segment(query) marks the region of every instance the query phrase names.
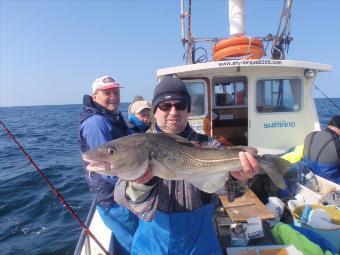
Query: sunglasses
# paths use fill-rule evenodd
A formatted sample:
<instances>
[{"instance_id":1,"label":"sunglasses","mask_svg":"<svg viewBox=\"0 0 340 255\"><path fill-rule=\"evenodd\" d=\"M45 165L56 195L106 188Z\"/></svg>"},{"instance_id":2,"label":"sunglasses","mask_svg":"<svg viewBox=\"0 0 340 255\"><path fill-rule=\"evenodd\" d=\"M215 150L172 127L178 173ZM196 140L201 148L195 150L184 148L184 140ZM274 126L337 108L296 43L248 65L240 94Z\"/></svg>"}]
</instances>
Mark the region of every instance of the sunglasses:
<instances>
[{"instance_id":1,"label":"sunglasses","mask_svg":"<svg viewBox=\"0 0 340 255\"><path fill-rule=\"evenodd\" d=\"M158 105L158 108L163 111L169 111L172 109L173 105L177 111L183 111L187 109L187 103L183 102L169 103L165 103L167 102L163 103L162 103Z\"/></svg>"}]
</instances>

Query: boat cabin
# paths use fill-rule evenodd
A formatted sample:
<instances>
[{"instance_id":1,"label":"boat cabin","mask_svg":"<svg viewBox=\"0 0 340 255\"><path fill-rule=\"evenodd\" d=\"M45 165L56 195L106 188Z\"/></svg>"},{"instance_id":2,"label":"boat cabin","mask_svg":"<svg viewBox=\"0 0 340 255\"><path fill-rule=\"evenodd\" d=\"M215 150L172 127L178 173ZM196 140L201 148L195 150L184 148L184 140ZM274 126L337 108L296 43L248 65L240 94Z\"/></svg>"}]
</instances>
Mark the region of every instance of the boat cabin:
<instances>
[{"instance_id":1,"label":"boat cabin","mask_svg":"<svg viewBox=\"0 0 340 255\"><path fill-rule=\"evenodd\" d=\"M184 80L192 99L191 111L189 119L190 124L197 132L215 137L226 145L246 145L258 148L260 153L281 153L292 147L303 143L306 135L313 130L321 130L312 93L312 86L318 72L323 71L331 71L331 65L300 61L260 59L261 60L244 60L222 61L193 64L161 69L157 70L157 78L161 79L164 75L172 75Z\"/></svg>"}]
</instances>

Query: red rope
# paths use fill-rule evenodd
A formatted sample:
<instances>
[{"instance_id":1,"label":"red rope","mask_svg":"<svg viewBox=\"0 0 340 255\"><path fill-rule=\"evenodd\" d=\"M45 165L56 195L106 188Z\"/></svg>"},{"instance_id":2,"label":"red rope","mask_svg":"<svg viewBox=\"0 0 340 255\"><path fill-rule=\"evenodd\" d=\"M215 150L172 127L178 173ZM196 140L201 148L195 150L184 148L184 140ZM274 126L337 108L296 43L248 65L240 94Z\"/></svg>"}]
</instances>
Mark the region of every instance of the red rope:
<instances>
[{"instance_id":1,"label":"red rope","mask_svg":"<svg viewBox=\"0 0 340 255\"><path fill-rule=\"evenodd\" d=\"M90 236L102 250L105 254L109 255L109 253L104 247L92 233L89 229L83 222L75 211L68 204L63 197L57 190L53 185L47 176L42 172L38 166L29 155L17 140L10 130L6 127L4 123L0 120L0 124L4 127L3 128L7 133L10 136L20 149L28 160L32 163L34 167L45 181L46 181L48 185L52 190L56 196L60 201L68 210L73 217L80 225L84 230L85 234Z\"/></svg>"}]
</instances>

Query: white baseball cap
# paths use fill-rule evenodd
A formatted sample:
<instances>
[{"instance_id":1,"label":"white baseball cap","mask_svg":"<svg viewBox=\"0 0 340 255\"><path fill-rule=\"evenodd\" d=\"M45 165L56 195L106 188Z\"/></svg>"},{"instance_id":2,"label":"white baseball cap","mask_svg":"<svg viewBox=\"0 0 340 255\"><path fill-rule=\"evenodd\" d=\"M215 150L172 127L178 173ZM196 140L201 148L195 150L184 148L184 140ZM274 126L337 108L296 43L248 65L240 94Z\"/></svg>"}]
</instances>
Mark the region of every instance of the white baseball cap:
<instances>
[{"instance_id":1,"label":"white baseball cap","mask_svg":"<svg viewBox=\"0 0 340 255\"><path fill-rule=\"evenodd\" d=\"M145 109L150 109L151 111L151 104L148 102L144 100L140 100L135 102L131 105L131 109L130 110L132 114L135 114L140 112Z\"/></svg>"},{"instance_id":2,"label":"white baseball cap","mask_svg":"<svg viewBox=\"0 0 340 255\"><path fill-rule=\"evenodd\" d=\"M117 82L112 77L108 76L104 76L99 78L98 78L93 82L92 87L93 92L94 94L97 89L104 89L119 88L123 88L119 85L121 84Z\"/></svg>"}]
</instances>

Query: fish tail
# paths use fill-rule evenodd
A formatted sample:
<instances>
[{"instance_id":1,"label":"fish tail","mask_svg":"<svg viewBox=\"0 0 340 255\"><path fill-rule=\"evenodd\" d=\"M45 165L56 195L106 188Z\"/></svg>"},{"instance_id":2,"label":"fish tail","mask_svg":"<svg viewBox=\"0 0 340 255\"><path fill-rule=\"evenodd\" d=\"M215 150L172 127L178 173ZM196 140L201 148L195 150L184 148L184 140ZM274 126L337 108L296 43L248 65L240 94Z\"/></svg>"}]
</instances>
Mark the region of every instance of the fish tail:
<instances>
[{"instance_id":1,"label":"fish tail","mask_svg":"<svg viewBox=\"0 0 340 255\"><path fill-rule=\"evenodd\" d=\"M260 165L260 168L264 170L264 171L279 188L284 189L286 188L286 184L284 178L283 179L284 174L288 172L288 170L291 165L287 160L281 158L281 157L273 155L266 154L261 156L257 156L257 159Z\"/></svg>"}]
</instances>

